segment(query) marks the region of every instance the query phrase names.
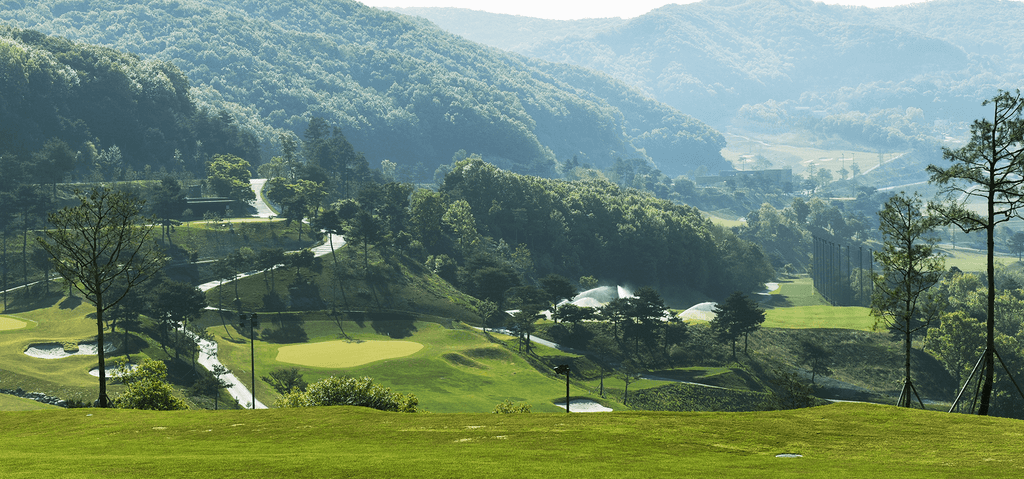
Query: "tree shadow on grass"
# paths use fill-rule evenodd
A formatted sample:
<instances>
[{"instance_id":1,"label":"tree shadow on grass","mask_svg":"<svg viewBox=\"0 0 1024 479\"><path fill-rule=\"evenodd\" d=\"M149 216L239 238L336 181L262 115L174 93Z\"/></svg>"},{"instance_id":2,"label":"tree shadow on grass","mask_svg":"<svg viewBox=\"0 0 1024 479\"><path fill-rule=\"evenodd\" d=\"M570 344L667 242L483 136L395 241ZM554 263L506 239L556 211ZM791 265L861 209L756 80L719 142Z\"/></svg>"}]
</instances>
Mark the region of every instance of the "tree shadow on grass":
<instances>
[{"instance_id":1,"label":"tree shadow on grass","mask_svg":"<svg viewBox=\"0 0 1024 479\"><path fill-rule=\"evenodd\" d=\"M394 339L398 339L410 337L417 329L414 323L415 318L410 315L399 313L376 313L369 315L372 319L371 326L377 334L386 335Z\"/></svg>"},{"instance_id":2,"label":"tree shadow on grass","mask_svg":"<svg viewBox=\"0 0 1024 479\"><path fill-rule=\"evenodd\" d=\"M6 311L8 313L18 313L47 308L59 303L61 309L73 309L81 304L82 299L77 297L70 297L63 302L59 301L63 298L63 293L57 292L52 292L44 294L35 294L23 289L10 294L8 305ZM64 303L69 303L69 307L65 308ZM0 308L2 308L2 303L0 303Z\"/></svg>"},{"instance_id":3,"label":"tree shadow on grass","mask_svg":"<svg viewBox=\"0 0 1024 479\"><path fill-rule=\"evenodd\" d=\"M271 323L277 327L273 329L265 329L261 331L260 338L266 341L274 343L303 343L308 341L308 337L303 327L304 322L300 315L283 314L278 314L273 317Z\"/></svg>"}]
</instances>

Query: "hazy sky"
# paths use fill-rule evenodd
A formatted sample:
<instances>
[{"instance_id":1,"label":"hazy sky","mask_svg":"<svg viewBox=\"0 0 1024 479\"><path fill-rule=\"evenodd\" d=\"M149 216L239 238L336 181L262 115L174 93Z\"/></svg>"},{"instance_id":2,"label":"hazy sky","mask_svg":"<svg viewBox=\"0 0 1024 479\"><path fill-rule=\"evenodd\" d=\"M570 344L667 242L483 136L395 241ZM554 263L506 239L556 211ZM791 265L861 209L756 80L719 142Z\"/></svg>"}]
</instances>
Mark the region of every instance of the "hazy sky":
<instances>
[{"instance_id":1,"label":"hazy sky","mask_svg":"<svg viewBox=\"0 0 1024 479\"><path fill-rule=\"evenodd\" d=\"M632 18L669 3L692 3L696 0L624 0L612 1L574 0L361 0L364 4L377 7L454 7L551 19L570 19L611 17ZM828 4L857 5L871 7L879 7L919 3L925 0L822 0Z\"/></svg>"}]
</instances>

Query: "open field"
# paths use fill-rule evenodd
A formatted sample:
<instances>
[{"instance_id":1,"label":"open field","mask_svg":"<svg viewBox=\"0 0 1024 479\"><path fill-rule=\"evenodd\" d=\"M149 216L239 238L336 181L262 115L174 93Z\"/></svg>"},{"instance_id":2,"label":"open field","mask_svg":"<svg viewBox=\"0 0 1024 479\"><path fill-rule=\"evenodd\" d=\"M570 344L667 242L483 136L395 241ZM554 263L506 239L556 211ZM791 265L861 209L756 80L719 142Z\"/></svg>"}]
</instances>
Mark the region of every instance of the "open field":
<instances>
[{"instance_id":1,"label":"open field","mask_svg":"<svg viewBox=\"0 0 1024 479\"><path fill-rule=\"evenodd\" d=\"M814 306L820 306L829 304L823 297L814 290L812 279L807 275L802 275L797 277L778 280L779 288L771 292L765 300L765 306L778 308L783 307Z\"/></svg>"},{"instance_id":2,"label":"open field","mask_svg":"<svg viewBox=\"0 0 1024 479\"><path fill-rule=\"evenodd\" d=\"M941 413L864 404L838 404L822 407L784 411L741 413L461 414L397 414L350 407L259 410L165 412L85 409L0 413L0 447L5 451L0 474L6 477L140 477L158 475L168 477L467 477L599 477L622 475L637 477L883 477L898 471L901 477L1015 477L1024 472L1024 457L1019 453L1024 424L1016 420ZM803 457L777 458L785 452ZM54 447L58 433L61 447Z\"/></svg>"},{"instance_id":3,"label":"open field","mask_svg":"<svg viewBox=\"0 0 1024 479\"><path fill-rule=\"evenodd\" d=\"M728 146L722 150L723 157L732 163L736 169L743 170L754 169L753 160L759 153L772 163L772 168L792 168L794 174L802 174L805 168L812 164L817 168L825 168L833 171L834 176L838 179L838 171L844 167L849 171L853 162L857 163L861 171L865 172L869 169L879 164L879 152L860 149L826 149L788 144L784 136L759 135L758 139L731 133L726 133ZM888 161L902 154L902 152L882 152L882 162Z\"/></svg>"},{"instance_id":4,"label":"open field","mask_svg":"<svg viewBox=\"0 0 1024 479\"><path fill-rule=\"evenodd\" d=\"M965 249L961 247L954 249L949 245L942 245L937 248L945 257L945 264L946 270L954 266L966 272L984 273L987 268L987 253L984 251L969 249ZM1007 265L1017 262L1017 257L997 252L995 255L995 262Z\"/></svg>"},{"instance_id":5,"label":"open field","mask_svg":"<svg viewBox=\"0 0 1024 479\"><path fill-rule=\"evenodd\" d=\"M823 305L803 306L783 308L766 309L766 320L761 326L772 328L837 328L870 331L874 330L875 318L870 315L870 308L860 307L836 307Z\"/></svg>"}]
</instances>

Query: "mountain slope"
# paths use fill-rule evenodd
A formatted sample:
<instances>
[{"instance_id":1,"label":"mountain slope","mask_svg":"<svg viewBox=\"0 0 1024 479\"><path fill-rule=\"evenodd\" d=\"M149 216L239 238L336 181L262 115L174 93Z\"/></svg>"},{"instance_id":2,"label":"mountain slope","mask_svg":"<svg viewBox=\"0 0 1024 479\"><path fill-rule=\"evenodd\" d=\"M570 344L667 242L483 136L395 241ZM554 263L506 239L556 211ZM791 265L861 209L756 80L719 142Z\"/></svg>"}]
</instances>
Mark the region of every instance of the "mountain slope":
<instances>
[{"instance_id":1,"label":"mountain slope","mask_svg":"<svg viewBox=\"0 0 1024 479\"><path fill-rule=\"evenodd\" d=\"M228 110L239 122L257 131L265 146L274 147L281 130L302 131L311 116L322 116L341 128L347 138L373 162L387 158L409 168L420 161L429 167L448 161L457 150L473 151L504 167L537 174L553 174L556 161L574 157L603 167L618 158L651 158L647 151L674 155L656 159L665 171L680 172L697 167L680 161L697 162L713 170L728 166L718 153L725 141L715 130L673 109L648 99L615 80L577 68L549 64L474 44L417 20L343 0L260 2L254 0L72 1L46 0L0 11L0 19L40 31L114 47L174 63L188 75L194 86L192 94L205 103ZM604 92L616 92L615 98L602 97Z\"/></svg>"},{"instance_id":2,"label":"mountain slope","mask_svg":"<svg viewBox=\"0 0 1024 479\"><path fill-rule=\"evenodd\" d=\"M517 17L507 18L508 30L534 33L532 40L477 34L465 16L461 24L447 23L449 12L417 11L458 34L549 61L565 62L598 70L626 82L683 111L716 125L726 121L744 104L758 105L771 99L829 113L857 110L868 112L880 108L922 108L929 120L952 118L963 122L965 108L973 113L977 104L1000 88L1015 88L1024 83L1022 46L1019 19L1024 17L1024 2L988 0L968 3L954 0L938 0L903 7L873 9L827 5L804 0L706 0L698 3L665 6L639 17L595 31L593 27L564 21L560 30L529 29L533 24ZM486 22L482 14L472 14L473 22ZM547 38L537 38L546 30Z\"/></svg>"}]
</instances>

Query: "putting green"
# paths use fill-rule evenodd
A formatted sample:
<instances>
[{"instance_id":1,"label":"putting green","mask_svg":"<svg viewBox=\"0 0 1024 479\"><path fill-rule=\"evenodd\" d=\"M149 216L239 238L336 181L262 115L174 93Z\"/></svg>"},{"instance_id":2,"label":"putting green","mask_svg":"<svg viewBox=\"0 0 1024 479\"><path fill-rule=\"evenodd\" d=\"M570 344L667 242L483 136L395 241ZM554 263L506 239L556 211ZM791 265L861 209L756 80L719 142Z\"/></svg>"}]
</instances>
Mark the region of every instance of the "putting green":
<instances>
[{"instance_id":1,"label":"putting green","mask_svg":"<svg viewBox=\"0 0 1024 479\"><path fill-rule=\"evenodd\" d=\"M11 330L23 328L28 324L21 320L5 316L0 316L0 331Z\"/></svg>"},{"instance_id":2,"label":"putting green","mask_svg":"<svg viewBox=\"0 0 1024 479\"><path fill-rule=\"evenodd\" d=\"M276 361L307 366L330 368L340 368L353 367L380 360L408 356L422 349L423 345L419 343L406 341L348 341L339 340L324 342L284 346L278 349Z\"/></svg>"}]
</instances>

